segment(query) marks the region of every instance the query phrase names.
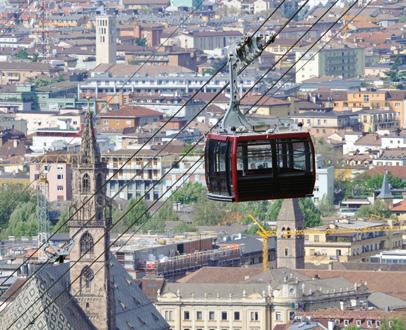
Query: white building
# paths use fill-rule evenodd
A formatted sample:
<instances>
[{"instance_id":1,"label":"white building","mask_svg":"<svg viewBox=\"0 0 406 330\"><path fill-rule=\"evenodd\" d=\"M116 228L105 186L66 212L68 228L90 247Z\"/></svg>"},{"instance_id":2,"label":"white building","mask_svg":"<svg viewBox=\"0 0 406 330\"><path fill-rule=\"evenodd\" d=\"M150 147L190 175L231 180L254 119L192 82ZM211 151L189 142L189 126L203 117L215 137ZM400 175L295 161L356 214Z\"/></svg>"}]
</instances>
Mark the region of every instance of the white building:
<instances>
[{"instance_id":1,"label":"white building","mask_svg":"<svg viewBox=\"0 0 406 330\"><path fill-rule=\"evenodd\" d=\"M371 256L370 256L369 260L371 263L386 264L406 264L406 250L400 249L397 250L383 251L375 255Z\"/></svg>"},{"instance_id":2,"label":"white building","mask_svg":"<svg viewBox=\"0 0 406 330\"><path fill-rule=\"evenodd\" d=\"M117 35L116 21L115 17L109 16L98 16L96 19L96 65L103 64L116 64L116 33Z\"/></svg>"},{"instance_id":3,"label":"white building","mask_svg":"<svg viewBox=\"0 0 406 330\"><path fill-rule=\"evenodd\" d=\"M332 166L325 168L318 168L316 172L316 180L314 189L313 194L313 199L315 203L320 202L325 195L330 201L333 201L334 193L334 184L335 168Z\"/></svg>"}]
</instances>

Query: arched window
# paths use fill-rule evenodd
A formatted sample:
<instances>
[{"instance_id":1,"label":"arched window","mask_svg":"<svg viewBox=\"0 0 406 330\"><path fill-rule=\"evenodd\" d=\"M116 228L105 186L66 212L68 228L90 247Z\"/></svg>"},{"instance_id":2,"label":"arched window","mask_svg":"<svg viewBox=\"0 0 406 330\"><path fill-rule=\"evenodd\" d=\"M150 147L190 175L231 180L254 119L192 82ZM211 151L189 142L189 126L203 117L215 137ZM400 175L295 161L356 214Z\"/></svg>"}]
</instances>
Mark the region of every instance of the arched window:
<instances>
[{"instance_id":1,"label":"arched window","mask_svg":"<svg viewBox=\"0 0 406 330\"><path fill-rule=\"evenodd\" d=\"M80 287L81 291L88 291L88 293L91 289L91 285L92 281L94 278L94 273L90 267L89 266L85 266L82 270L81 272L80 279Z\"/></svg>"},{"instance_id":2,"label":"arched window","mask_svg":"<svg viewBox=\"0 0 406 330\"><path fill-rule=\"evenodd\" d=\"M84 174L83 178L82 179L82 193L86 193L90 192L90 179L88 174Z\"/></svg>"},{"instance_id":3,"label":"arched window","mask_svg":"<svg viewBox=\"0 0 406 330\"><path fill-rule=\"evenodd\" d=\"M92 236L88 233L90 232L85 232L82 236L80 240L80 255L82 256L87 253L92 254L93 254L93 252L94 242Z\"/></svg>"}]
</instances>

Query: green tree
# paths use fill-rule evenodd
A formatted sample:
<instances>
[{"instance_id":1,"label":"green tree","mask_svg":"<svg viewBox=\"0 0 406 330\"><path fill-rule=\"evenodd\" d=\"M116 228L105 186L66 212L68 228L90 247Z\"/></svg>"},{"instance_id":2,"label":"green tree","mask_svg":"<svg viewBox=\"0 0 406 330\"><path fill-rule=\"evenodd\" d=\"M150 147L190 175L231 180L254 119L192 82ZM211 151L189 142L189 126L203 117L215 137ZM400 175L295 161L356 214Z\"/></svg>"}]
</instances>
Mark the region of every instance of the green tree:
<instances>
[{"instance_id":1,"label":"green tree","mask_svg":"<svg viewBox=\"0 0 406 330\"><path fill-rule=\"evenodd\" d=\"M321 213L319 209L315 206L311 198L303 198L299 200L299 204L304 216L305 227L313 227L320 226L321 224Z\"/></svg>"},{"instance_id":2,"label":"green tree","mask_svg":"<svg viewBox=\"0 0 406 330\"><path fill-rule=\"evenodd\" d=\"M179 218L177 214L173 209L172 202L169 200L163 204L160 208L153 216L153 218L154 218L161 222L162 225L164 225L166 221L179 221Z\"/></svg>"},{"instance_id":3,"label":"green tree","mask_svg":"<svg viewBox=\"0 0 406 330\"><path fill-rule=\"evenodd\" d=\"M386 204L381 200L377 200L373 205L364 205L360 207L356 213L356 216L366 218L370 218L381 219L390 218L391 216L391 212L388 208Z\"/></svg>"},{"instance_id":4,"label":"green tree","mask_svg":"<svg viewBox=\"0 0 406 330\"><path fill-rule=\"evenodd\" d=\"M22 185L4 185L0 187L0 228L5 229L8 225L8 221L9 223L10 216L16 207L20 203L25 203L31 201L35 202L35 197L32 193L32 191L26 189L26 186Z\"/></svg>"},{"instance_id":5,"label":"green tree","mask_svg":"<svg viewBox=\"0 0 406 330\"><path fill-rule=\"evenodd\" d=\"M276 221L277 218L279 214L281 206L282 206L282 200L276 200L271 203L267 211L267 219L269 219L269 221Z\"/></svg>"},{"instance_id":6,"label":"green tree","mask_svg":"<svg viewBox=\"0 0 406 330\"><path fill-rule=\"evenodd\" d=\"M221 223L227 212L225 207L223 207L219 202L215 202L204 198L194 205L194 211L193 224L198 226L217 225Z\"/></svg>"},{"instance_id":7,"label":"green tree","mask_svg":"<svg viewBox=\"0 0 406 330\"><path fill-rule=\"evenodd\" d=\"M195 232L197 231L197 228L192 225L182 222L178 222L180 223L176 225L174 229L175 233Z\"/></svg>"},{"instance_id":8,"label":"green tree","mask_svg":"<svg viewBox=\"0 0 406 330\"><path fill-rule=\"evenodd\" d=\"M25 60L29 58L29 55L26 49L22 49L18 51L15 56L17 60L18 59L21 60Z\"/></svg>"},{"instance_id":9,"label":"green tree","mask_svg":"<svg viewBox=\"0 0 406 330\"><path fill-rule=\"evenodd\" d=\"M403 319L399 318L394 318L396 319L389 320L385 320L381 323L380 330L405 330L406 328Z\"/></svg>"},{"instance_id":10,"label":"green tree","mask_svg":"<svg viewBox=\"0 0 406 330\"><path fill-rule=\"evenodd\" d=\"M56 231L65 233L69 232L69 228L68 227L67 222L70 216L69 213L69 208L64 208L61 212L59 216L58 222L53 226L52 231L55 232L57 232Z\"/></svg>"},{"instance_id":11,"label":"green tree","mask_svg":"<svg viewBox=\"0 0 406 330\"><path fill-rule=\"evenodd\" d=\"M138 226L142 224L147 223L151 220L150 214L149 214L147 205L144 199L132 199L124 213L127 213L114 228L114 231L121 232L125 230L131 226L130 232L136 230ZM115 215L115 220L113 215L114 224L118 222L122 215L119 213ZM141 228L146 228L145 225Z\"/></svg>"},{"instance_id":12,"label":"green tree","mask_svg":"<svg viewBox=\"0 0 406 330\"><path fill-rule=\"evenodd\" d=\"M330 216L336 213L334 212L336 211L333 204L329 198L328 199L327 195L324 195L320 201L318 207L318 208L320 211L322 216Z\"/></svg>"},{"instance_id":13,"label":"green tree","mask_svg":"<svg viewBox=\"0 0 406 330\"><path fill-rule=\"evenodd\" d=\"M6 230L6 235L20 237L26 235L32 236L37 234L36 204L30 201L29 202L21 203L15 208L11 214L8 226Z\"/></svg>"},{"instance_id":14,"label":"green tree","mask_svg":"<svg viewBox=\"0 0 406 330\"><path fill-rule=\"evenodd\" d=\"M183 204L190 204L206 198L206 190L204 186L202 184L198 183L191 183L189 182L185 184L180 188L172 195L172 199L176 202Z\"/></svg>"},{"instance_id":15,"label":"green tree","mask_svg":"<svg viewBox=\"0 0 406 330\"><path fill-rule=\"evenodd\" d=\"M137 46L146 47L147 43L147 42L146 38L137 38L136 37L135 42Z\"/></svg>"}]
</instances>

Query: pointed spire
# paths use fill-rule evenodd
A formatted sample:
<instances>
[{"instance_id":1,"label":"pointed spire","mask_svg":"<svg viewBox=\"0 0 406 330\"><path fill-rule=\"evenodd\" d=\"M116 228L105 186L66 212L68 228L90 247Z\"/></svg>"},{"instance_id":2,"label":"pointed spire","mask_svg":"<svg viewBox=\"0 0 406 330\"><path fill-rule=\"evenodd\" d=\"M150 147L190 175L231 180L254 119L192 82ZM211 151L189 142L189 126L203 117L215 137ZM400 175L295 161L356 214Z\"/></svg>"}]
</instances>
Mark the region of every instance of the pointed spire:
<instances>
[{"instance_id":1,"label":"pointed spire","mask_svg":"<svg viewBox=\"0 0 406 330\"><path fill-rule=\"evenodd\" d=\"M382 185L380 191L377 197L379 199L393 199L394 197L391 191L391 187L389 182L388 173L388 172L389 171L385 170Z\"/></svg>"},{"instance_id":2,"label":"pointed spire","mask_svg":"<svg viewBox=\"0 0 406 330\"><path fill-rule=\"evenodd\" d=\"M304 217L299 205L299 200L297 199L284 199L282 203L282 205L277 218L277 221L281 222L286 221L294 221L298 224L302 225L304 221Z\"/></svg>"},{"instance_id":3,"label":"pointed spire","mask_svg":"<svg viewBox=\"0 0 406 330\"><path fill-rule=\"evenodd\" d=\"M93 115L90 109L90 100L88 97L87 102L87 107L85 119L85 124L82 133L82 138L80 150L79 163L82 164L96 164L100 162L100 152L96 140L96 136L93 123Z\"/></svg>"}]
</instances>

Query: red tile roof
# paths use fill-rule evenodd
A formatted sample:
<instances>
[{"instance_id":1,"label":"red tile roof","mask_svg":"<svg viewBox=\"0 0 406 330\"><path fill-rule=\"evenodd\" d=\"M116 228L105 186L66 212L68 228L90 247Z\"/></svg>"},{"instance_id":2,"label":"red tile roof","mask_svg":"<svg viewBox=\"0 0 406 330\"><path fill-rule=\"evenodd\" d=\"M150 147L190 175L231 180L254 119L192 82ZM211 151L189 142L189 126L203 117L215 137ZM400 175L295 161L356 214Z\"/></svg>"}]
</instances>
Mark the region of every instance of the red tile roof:
<instances>
[{"instance_id":1,"label":"red tile roof","mask_svg":"<svg viewBox=\"0 0 406 330\"><path fill-rule=\"evenodd\" d=\"M109 113L101 113L100 116L102 118L130 118L151 117L163 117L162 113L159 112L145 107L139 106L133 106L125 105L120 108L120 110L108 112Z\"/></svg>"},{"instance_id":2,"label":"red tile roof","mask_svg":"<svg viewBox=\"0 0 406 330\"><path fill-rule=\"evenodd\" d=\"M406 212L406 200L404 200L400 202L393 205L393 206L390 210L393 212Z\"/></svg>"},{"instance_id":3,"label":"red tile roof","mask_svg":"<svg viewBox=\"0 0 406 330\"><path fill-rule=\"evenodd\" d=\"M377 166L365 172L367 173L365 174L369 176L378 175L383 175L386 170L393 176L400 178L403 180L406 180L406 167L404 166Z\"/></svg>"}]
</instances>

